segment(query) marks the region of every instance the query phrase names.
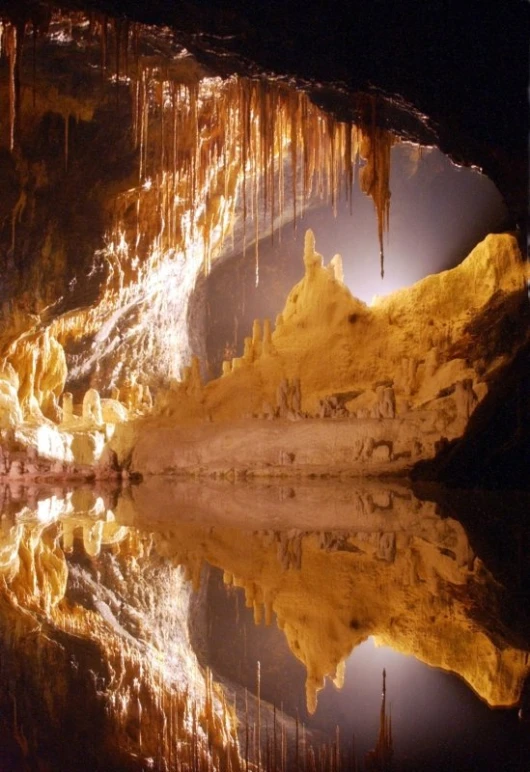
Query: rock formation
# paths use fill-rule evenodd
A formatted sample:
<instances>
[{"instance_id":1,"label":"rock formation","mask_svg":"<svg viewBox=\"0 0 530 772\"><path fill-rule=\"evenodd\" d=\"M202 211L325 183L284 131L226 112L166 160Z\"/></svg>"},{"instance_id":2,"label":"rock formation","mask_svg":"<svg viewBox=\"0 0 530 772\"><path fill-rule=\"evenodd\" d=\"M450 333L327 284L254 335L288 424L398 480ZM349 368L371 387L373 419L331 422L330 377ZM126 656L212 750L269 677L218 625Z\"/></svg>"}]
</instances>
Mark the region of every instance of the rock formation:
<instances>
[{"instance_id":1,"label":"rock formation","mask_svg":"<svg viewBox=\"0 0 530 772\"><path fill-rule=\"evenodd\" d=\"M257 624L278 623L292 651L306 668L307 707L314 711L325 678L333 679L340 688L342 666L352 649L368 637L460 675L489 705L516 705L529 670L528 651L514 643L519 639L515 621L499 626L504 598L503 590L471 546L460 523L437 514L433 503L419 501L402 483L383 486L368 480L351 485L304 482L290 485L177 482L167 479L141 485L116 498L112 489L80 488L57 495L57 487L43 487L30 497L12 482L0 488L3 515L0 536L0 601L2 665L15 690L17 728L25 728L31 752L58 763L62 735L55 731L72 711L74 695L83 694L83 715L75 726L76 740L59 769L75 768L84 753L90 761L95 748L110 770L118 769L157 752L171 768L195 752L216 769L226 769L223 759L230 753L232 769L240 768L244 746L237 746L233 716L208 673L200 672L188 628L192 588L198 589L204 562L222 569L228 587L241 588ZM0 687L0 704L12 715L7 692ZM43 667L53 667L55 678L43 680Z\"/></svg>"},{"instance_id":2,"label":"rock formation","mask_svg":"<svg viewBox=\"0 0 530 772\"><path fill-rule=\"evenodd\" d=\"M117 523L111 510L90 490L60 497L42 494L29 515L27 498L4 500L0 538L0 647L2 651L2 686L0 690L1 712L12 720L22 760L35 759L63 772L72 769L140 770L157 758L157 764L210 766L215 769L240 769L233 715L208 676L204 679L189 643L185 621L191 593L180 569L168 563L162 569L149 559L149 537L133 534L127 526ZM64 744L64 726L70 726L70 743ZM87 557L78 561L79 548Z\"/></svg>"},{"instance_id":3,"label":"rock formation","mask_svg":"<svg viewBox=\"0 0 530 772\"><path fill-rule=\"evenodd\" d=\"M495 297L507 304L524 293L524 277L515 240L509 235L488 236L460 266L384 298L371 308L353 297L345 286L323 264L323 258L315 250L314 234L307 232L305 245L303 278L290 292L266 354L259 322L254 323L252 337L246 338L244 355L224 368L223 377L200 387L190 387L190 374L185 375L182 387L158 394L158 416L147 420L133 432L118 429L112 441L119 456L133 454L133 468L142 474L156 474L160 468L177 473L226 474L231 468L246 474L361 474L368 468L371 474L407 471L417 460L433 457L442 442L461 436L478 401L487 393L488 367L481 358L474 361L467 340L470 318L479 318ZM283 421L280 432L273 422L261 427L253 418L262 417ZM464 344L470 354L464 358L457 353Z\"/></svg>"}]
</instances>

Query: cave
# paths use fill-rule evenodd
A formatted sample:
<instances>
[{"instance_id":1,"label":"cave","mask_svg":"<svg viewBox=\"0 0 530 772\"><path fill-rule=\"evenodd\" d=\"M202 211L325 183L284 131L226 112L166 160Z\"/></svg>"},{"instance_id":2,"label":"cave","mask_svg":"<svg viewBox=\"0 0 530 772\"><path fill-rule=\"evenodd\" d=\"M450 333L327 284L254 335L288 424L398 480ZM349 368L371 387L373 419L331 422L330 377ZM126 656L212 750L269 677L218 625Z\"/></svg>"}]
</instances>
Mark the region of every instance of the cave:
<instances>
[{"instance_id":1,"label":"cave","mask_svg":"<svg viewBox=\"0 0 530 772\"><path fill-rule=\"evenodd\" d=\"M0 769L9 771L182 771L526 770L530 751L530 474L530 277L527 259L529 8L525 3L433 2L278 3L200 2L139 4L114 0L7 0L0 4L0 563Z\"/></svg>"}]
</instances>

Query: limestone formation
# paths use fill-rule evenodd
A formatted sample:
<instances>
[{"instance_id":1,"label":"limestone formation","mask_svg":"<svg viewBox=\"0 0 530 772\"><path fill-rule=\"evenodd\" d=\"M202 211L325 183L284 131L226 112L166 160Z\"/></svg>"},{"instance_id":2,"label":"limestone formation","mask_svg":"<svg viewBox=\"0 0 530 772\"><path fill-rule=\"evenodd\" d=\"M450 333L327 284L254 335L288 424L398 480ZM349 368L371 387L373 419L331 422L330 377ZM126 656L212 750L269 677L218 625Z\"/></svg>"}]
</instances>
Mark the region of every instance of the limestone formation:
<instances>
[{"instance_id":1,"label":"limestone formation","mask_svg":"<svg viewBox=\"0 0 530 772\"><path fill-rule=\"evenodd\" d=\"M319 405L318 416L321 418L346 418L349 416L349 412L341 400L337 395L330 395L320 400Z\"/></svg>"},{"instance_id":2,"label":"limestone formation","mask_svg":"<svg viewBox=\"0 0 530 772\"><path fill-rule=\"evenodd\" d=\"M390 386L386 386L383 391L381 405L380 410L382 418L391 418L391 419L396 417L396 403L394 389Z\"/></svg>"},{"instance_id":3,"label":"limestone formation","mask_svg":"<svg viewBox=\"0 0 530 772\"><path fill-rule=\"evenodd\" d=\"M196 395L201 392L203 384L201 374L200 361L197 356L193 356L191 362L189 373L189 378L187 384L187 390L188 394Z\"/></svg>"},{"instance_id":4,"label":"limestone formation","mask_svg":"<svg viewBox=\"0 0 530 772\"><path fill-rule=\"evenodd\" d=\"M252 351L253 359L256 359L260 357L263 349L263 345L262 332L260 320L257 319L253 321L252 334Z\"/></svg>"},{"instance_id":5,"label":"limestone formation","mask_svg":"<svg viewBox=\"0 0 530 772\"><path fill-rule=\"evenodd\" d=\"M271 354L273 349L272 342L272 337L271 324L270 319L264 319L263 324L263 333L262 352L264 356Z\"/></svg>"},{"instance_id":6,"label":"limestone formation","mask_svg":"<svg viewBox=\"0 0 530 772\"><path fill-rule=\"evenodd\" d=\"M417 360L413 357L406 357L401 360L397 378L404 395L409 396L413 394L416 388L416 376L418 365ZM434 368L429 369L430 377L434 372ZM425 365L427 374L427 360Z\"/></svg>"},{"instance_id":7,"label":"limestone formation","mask_svg":"<svg viewBox=\"0 0 530 772\"><path fill-rule=\"evenodd\" d=\"M344 274L343 263L342 258L340 254L336 254L330 262L329 267L331 274L337 282L344 283Z\"/></svg>"},{"instance_id":8,"label":"limestone formation","mask_svg":"<svg viewBox=\"0 0 530 772\"><path fill-rule=\"evenodd\" d=\"M142 404L141 402L142 408L146 411L150 411L153 407L153 399L149 384L143 384L142 397Z\"/></svg>"},{"instance_id":9,"label":"limestone formation","mask_svg":"<svg viewBox=\"0 0 530 772\"><path fill-rule=\"evenodd\" d=\"M95 467L95 476L97 480L112 479L117 479L120 475L120 468L117 457L116 452L107 446L101 455Z\"/></svg>"},{"instance_id":10,"label":"limestone formation","mask_svg":"<svg viewBox=\"0 0 530 772\"><path fill-rule=\"evenodd\" d=\"M62 419L63 423L70 423L74 418L73 396L71 392L63 392L62 397Z\"/></svg>"},{"instance_id":11,"label":"limestone formation","mask_svg":"<svg viewBox=\"0 0 530 772\"><path fill-rule=\"evenodd\" d=\"M301 385L300 378L294 378L291 383L290 398L290 406L295 415L301 415Z\"/></svg>"},{"instance_id":12,"label":"limestone formation","mask_svg":"<svg viewBox=\"0 0 530 772\"><path fill-rule=\"evenodd\" d=\"M439 364L438 359L438 350L433 347L427 353L425 357L424 372L424 377L427 379L432 379L435 374Z\"/></svg>"},{"instance_id":13,"label":"limestone formation","mask_svg":"<svg viewBox=\"0 0 530 772\"><path fill-rule=\"evenodd\" d=\"M264 402L262 409L262 415L264 419L271 420L276 417L276 411L273 407L270 402Z\"/></svg>"},{"instance_id":14,"label":"limestone formation","mask_svg":"<svg viewBox=\"0 0 530 772\"><path fill-rule=\"evenodd\" d=\"M244 340L244 350L243 357L244 361L248 364L252 363L254 358L254 354L253 339L250 337L246 337Z\"/></svg>"},{"instance_id":15,"label":"limestone formation","mask_svg":"<svg viewBox=\"0 0 530 772\"><path fill-rule=\"evenodd\" d=\"M22 460L13 460L11 463L8 474L11 479L18 479L24 476L24 466Z\"/></svg>"},{"instance_id":16,"label":"limestone formation","mask_svg":"<svg viewBox=\"0 0 530 772\"><path fill-rule=\"evenodd\" d=\"M0 429L9 429L21 424L23 421L23 416L17 392L17 388L13 379L8 374L8 377L3 377L5 371L0 376Z\"/></svg>"},{"instance_id":17,"label":"limestone formation","mask_svg":"<svg viewBox=\"0 0 530 772\"><path fill-rule=\"evenodd\" d=\"M112 399L102 399L101 402L102 417L105 424L116 424L124 422L129 419L129 412L125 406L120 401L110 398Z\"/></svg>"},{"instance_id":18,"label":"limestone formation","mask_svg":"<svg viewBox=\"0 0 530 772\"><path fill-rule=\"evenodd\" d=\"M9 451L0 443L0 475L6 474L9 469Z\"/></svg>"},{"instance_id":19,"label":"limestone formation","mask_svg":"<svg viewBox=\"0 0 530 772\"><path fill-rule=\"evenodd\" d=\"M454 290L454 272L427 278L412 288L381 299L372 309L357 301L316 251L314 234L307 232L304 255L305 275L290 293L273 333L269 321L253 320L252 335L245 339L244 356L223 363L223 377L203 386L199 361L195 356L183 372L183 381L157 390L156 416L170 419L175 428L183 420L195 437L195 466L205 470L216 453L215 430L221 422L231 436L230 422L259 416L287 418L291 423L283 427L296 458L288 474L300 474L314 466L323 471L326 466L356 474L367 464L379 471L404 471L417 460L433 456L441 438L452 439L461 435L476 403L487 392L482 380L488 367L483 355L475 366L471 355L454 357L467 342L464 332L469 322L469 306L463 306ZM41 455L66 462L93 463L110 437L121 459L139 447L137 458L144 458L145 432L160 431L146 420L138 431L124 428L127 421L151 412L152 398L146 376L125 370L120 394L125 404L115 400L100 400L92 390L85 395L82 422L74 418L71 392L64 392L61 428L55 435L46 422L40 405L55 422L59 416L54 388L62 378L44 376L44 361L52 361L58 351L51 334L31 353L29 348L20 349L24 370L31 360L33 382L21 382L12 362L4 365L0 379L0 424L12 428L23 424L24 416L18 400L21 393L31 425L44 427L37 442ZM455 270L460 278L484 269L486 280L475 295L476 303L486 305L491 292L516 293L519 268L510 238L499 236L494 244L490 238ZM279 437L266 439L263 449L253 437L254 427L248 427L244 443L234 430L234 456L228 464L238 474L273 472L279 456ZM312 427L309 441L292 424L310 416L350 422L345 435L331 440L323 423ZM193 469L186 452L163 468ZM492 272L490 265L495 249L502 255L503 271ZM174 455L163 440L160 451L151 449L155 462L160 453ZM439 309L440 292L454 301ZM334 454L323 452L331 441ZM212 431L198 426L210 422ZM302 453L296 446L297 440L304 444ZM432 339L441 341L433 348Z\"/></svg>"},{"instance_id":20,"label":"limestone formation","mask_svg":"<svg viewBox=\"0 0 530 772\"><path fill-rule=\"evenodd\" d=\"M312 230L308 229L305 234L304 251L303 259L305 267L306 275L310 281L315 276L318 269L322 267L323 259L321 255L315 251L315 238Z\"/></svg>"},{"instance_id":21,"label":"limestone formation","mask_svg":"<svg viewBox=\"0 0 530 772\"><path fill-rule=\"evenodd\" d=\"M128 372L121 387L120 392L121 397L128 411L133 413L141 410L143 391L143 387L138 381L135 373Z\"/></svg>"},{"instance_id":22,"label":"limestone formation","mask_svg":"<svg viewBox=\"0 0 530 772\"><path fill-rule=\"evenodd\" d=\"M473 411L477 403L477 398L473 388L471 379L464 379L466 380L459 381L455 384L454 397L458 415L467 420Z\"/></svg>"},{"instance_id":23,"label":"limestone formation","mask_svg":"<svg viewBox=\"0 0 530 772\"><path fill-rule=\"evenodd\" d=\"M83 400L82 412L83 418L89 425L101 426L103 423L103 417L99 392L95 389L89 389L85 394Z\"/></svg>"},{"instance_id":24,"label":"limestone formation","mask_svg":"<svg viewBox=\"0 0 530 772\"><path fill-rule=\"evenodd\" d=\"M289 384L288 380L284 378L280 382L277 389L276 396L277 409L277 413L280 418L286 418L289 408Z\"/></svg>"}]
</instances>

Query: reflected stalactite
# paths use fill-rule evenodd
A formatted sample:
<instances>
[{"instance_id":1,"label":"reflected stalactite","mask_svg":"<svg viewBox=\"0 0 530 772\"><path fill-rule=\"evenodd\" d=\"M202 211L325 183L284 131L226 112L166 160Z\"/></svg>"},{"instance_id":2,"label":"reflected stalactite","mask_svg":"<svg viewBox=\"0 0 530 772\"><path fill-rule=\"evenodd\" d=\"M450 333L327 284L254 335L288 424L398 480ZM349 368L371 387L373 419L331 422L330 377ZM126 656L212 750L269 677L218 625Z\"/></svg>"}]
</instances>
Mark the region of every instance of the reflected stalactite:
<instances>
[{"instance_id":1,"label":"reflected stalactite","mask_svg":"<svg viewBox=\"0 0 530 772\"><path fill-rule=\"evenodd\" d=\"M142 574L150 565L150 539L115 523L109 509L106 520L94 519L89 512L72 515L72 500L54 500L60 521L44 525L33 520L0 529L0 609L1 683L7 686L7 678L18 687L0 690L0 706L4 715L10 699L15 700L14 733L17 741L17 728L32 728L25 750L40 759L55 753L60 769L68 769L69 754L62 751L63 737L54 729L63 725L76 700L83 701L83 712L77 718L79 748L73 741L70 756L76 768L91 769L92 743L105 769L142 769L155 758L156 768L231 771L240 769L234 712L208 670L203 676L184 636L156 628L156 612L152 632L149 626L153 604L159 603L159 619L165 619L164 581L158 591ZM164 580L171 588L171 609L177 596L185 613L189 593L177 569L167 569ZM150 612L140 626L141 612L127 605L135 591L148 598ZM114 600L129 585L125 616L121 618ZM76 563L74 542L89 557L85 568ZM35 707L33 694L42 692L43 700ZM73 581L76 600L67 597ZM87 607L84 599L88 593L92 599ZM94 584L94 575L106 578ZM64 553L73 553L68 562Z\"/></svg>"},{"instance_id":2,"label":"reflected stalactite","mask_svg":"<svg viewBox=\"0 0 530 772\"><path fill-rule=\"evenodd\" d=\"M368 752L365 758L365 769L369 772L391 772L392 768L393 754L392 722L391 717L387 712L386 703L386 670L383 670L382 676L383 680L380 712L380 716L378 737L376 747L372 750Z\"/></svg>"}]
</instances>

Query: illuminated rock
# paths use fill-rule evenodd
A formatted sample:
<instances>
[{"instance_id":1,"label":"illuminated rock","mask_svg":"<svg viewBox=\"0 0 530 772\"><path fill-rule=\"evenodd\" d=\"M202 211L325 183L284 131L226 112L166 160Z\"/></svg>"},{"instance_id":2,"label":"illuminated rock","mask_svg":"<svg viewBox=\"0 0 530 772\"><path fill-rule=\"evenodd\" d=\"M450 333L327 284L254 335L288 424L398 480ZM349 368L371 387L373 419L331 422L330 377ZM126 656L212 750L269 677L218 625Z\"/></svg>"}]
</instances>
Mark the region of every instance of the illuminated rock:
<instances>
[{"instance_id":1,"label":"illuminated rock","mask_svg":"<svg viewBox=\"0 0 530 772\"><path fill-rule=\"evenodd\" d=\"M206 561L222 569L235 586L244 587L247 601L256 604L270 603L294 655L306 665L308 709L316 707L317 694L327 677L332 679L353 648L371 636L378 642L433 665L459 674L491 706L510 706L516 704L529 669L527 651L498 639L496 618L499 586L473 551L462 526L455 519L437 516L433 502L421 502L401 485L385 487L373 482L289 485L289 495L281 498L282 484L233 487L230 483L153 481L127 502L118 517L146 519L157 533L157 548L163 555L193 566ZM482 597L480 615L469 599ZM185 514L176 522L173 515L176 510Z\"/></svg>"},{"instance_id":2,"label":"illuminated rock","mask_svg":"<svg viewBox=\"0 0 530 772\"><path fill-rule=\"evenodd\" d=\"M328 267L331 273L335 280L341 283L344 283L344 274L343 263L342 258L340 254L336 254L331 260Z\"/></svg>"},{"instance_id":3,"label":"illuminated rock","mask_svg":"<svg viewBox=\"0 0 530 772\"><path fill-rule=\"evenodd\" d=\"M67 423L71 422L74 418L73 395L69 392L63 392L62 399L62 422Z\"/></svg>"},{"instance_id":4,"label":"illuminated rock","mask_svg":"<svg viewBox=\"0 0 530 772\"><path fill-rule=\"evenodd\" d=\"M256 319L253 323L252 334L252 353L254 359L258 358L262 353L263 345L262 332L260 320Z\"/></svg>"},{"instance_id":5,"label":"illuminated rock","mask_svg":"<svg viewBox=\"0 0 530 772\"><path fill-rule=\"evenodd\" d=\"M120 390L120 396L124 404L127 411L133 413L141 409L143 397L143 390L142 385L138 382L135 374L129 372L125 378L125 379Z\"/></svg>"},{"instance_id":6,"label":"illuminated rock","mask_svg":"<svg viewBox=\"0 0 530 772\"><path fill-rule=\"evenodd\" d=\"M263 338L262 351L263 355L267 355L271 354L273 350L272 341L272 333L270 319L265 319L263 322Z\"/></svg>"},{"instance_id":7,"label":"illuminated rock","mask_svg":"<svg viewBox=\"0 0 530 772\"><path fill-rule=\"evenodd\" d=\"M101 406L103 422L106 423L115 424L127 421L129 417L129 412L123 403L115 399L101 399Z\"/></svg>"},{"instance_id":8,"label":"illuminated rock","mask_svg":"<svg viewBox=\"0 0 530 772\"><path fill-rule=\"evenodd\" d=\"M83 419L90 425L101 426L103 423L103 416L101 406L101 402L99 394L96 389L89 389L85 394L83 401Z\"/></svg>"},{"instance_id":9,"label":"illuminated rock","mask_svg":"<svg viewBox=\"0 0 530 772\"><path fill-rule=\"evenodd\" d=\"M20 684L22 672L26 690L31 683L32 694L41 694L44 699L27 714L23 690L11 691L11 699L17 700L17 721L33 728L27 744L36 759L68 758L72 767L104 761L107 769L120 769L141 759L144 766L155 755L181 765L192 759L186 745L193 742L193 757L203 766L219 770L218 755L230 756L232 769L238 769L237 743L233 715L208 675L204 678L191 647L185 621L188 614L191 590L178 567L151 565L148 541L115 522L112 513L101 508L98 516L89 497L81 495L61 510L60 505L45 524L36 520L38 512L21 503L25 524L0 531L0 638L9 674ZM105 567L106 580L98 583L90 567L69 566L64 554L72 549L76 539L81 540L88 557ZM55 727L63 726L76 701L82 699L83 711L76 719L77 732L86 723L77 743L67 752ZM69 572L74 573L75 599L64 602ZM59 545L58 533L63 532L63 550ZM44 731L47 743L38 742ZM4 690L0 689L0 702L5 699ZM104 721L100 711L103 703Z\"/></svg>"},{"instance_id":10,"label":"illuminated rock","mask_svg":"<svg viewBox=\"0 0 530 772\"><path fill-rule=\"evenodd\" d=\"M23 420L23 417L18 397L17 386L10 377L3 377L3 372L0 376L0 428L5 429L9 429L21 424Z\"/></svg>"},{"instance_id":11,"label":"illuminated rock","mask_svg":"<svg viewBox=\"0 0 530 772\"><path fill-rule=\"evenodd\" d=\"M95 475L96 479L117 479L120 475L120 469L115 451L106 446L97 460L95 468Z\"/></svg>"},{"instance_id":12,"label":"illuminated rock","mask_svg":"<svg viewBox=\"0 0 530 772\"><path fill-rule=\"evenodd\" d=\"M294 454L289 474L321 472L361 474L368 464L371 474L408 470L419 458L432 458L442 438L449 440L462 436L479 394L485 395L483 366L453 354L465 342L471 302L476 316L495 294L508 298L521 293L524 279L514 238L506 235L488 236L460 266L384 298L371 309L356 298L323 267L312 233L307 232L304 256L305 275L287 297L280 324L271 336L275 356L256 357L254 351L259 335L255 324L254 337L245 339L245 356L232 360L232 368L225 367L224 376L201 387L192 385L191 369L185 379L186 399L181 392L167 392L160 397L173 422L163 430L159 421L143 422L137 433L122 434L119 427L112 441L120 457L133 452L133 462L140 473L156 474L158 470L207 474L226 467L258 475L279 473L278 460L282 454ZM276 415L283 419L307 415L335 419L333 427L324 422L297 427L289 422L280 431L250 422L250 416L268 415L263 405L276 405ZM463 301L458 286L469 287L480 274L481 286ZM215 421L213 428L197 424L209 416ZM433 349L432 336L439 331L439 343ZM193 453L187 444L193 437ZM296 384L303 382L303 392Z\"/></svg>"}]
</instances>

